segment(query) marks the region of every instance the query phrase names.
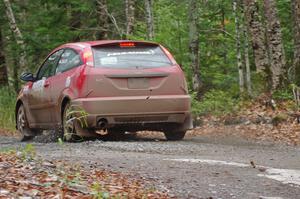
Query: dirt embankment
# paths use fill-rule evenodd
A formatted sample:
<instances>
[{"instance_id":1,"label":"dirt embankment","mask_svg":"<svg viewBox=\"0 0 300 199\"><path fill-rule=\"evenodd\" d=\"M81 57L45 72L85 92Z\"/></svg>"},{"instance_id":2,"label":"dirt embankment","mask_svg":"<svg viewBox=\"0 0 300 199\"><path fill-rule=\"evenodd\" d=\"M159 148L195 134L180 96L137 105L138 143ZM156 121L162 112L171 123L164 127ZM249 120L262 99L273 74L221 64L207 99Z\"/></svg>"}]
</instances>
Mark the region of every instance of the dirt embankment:
<instances>
[{"instance_id":1,"label":"dirt embankment","mask_svg":"<svg viewBox=\"0 0 300 199\"><path fill-rule=\"evenodd\" d=\"M291 109L292 103L290 102L285 102L279 103L274 107L264 101L257 101L246 107L237 113L219 117L211 116L199 117L197 122L198 126L188 134L191 136L212 134L222 136L236 136L250 139L266 141L272 141L276 143L283 143L291 145L300 145L300 125L299 123L300 113Z\"/></svg>"}]
</instances>

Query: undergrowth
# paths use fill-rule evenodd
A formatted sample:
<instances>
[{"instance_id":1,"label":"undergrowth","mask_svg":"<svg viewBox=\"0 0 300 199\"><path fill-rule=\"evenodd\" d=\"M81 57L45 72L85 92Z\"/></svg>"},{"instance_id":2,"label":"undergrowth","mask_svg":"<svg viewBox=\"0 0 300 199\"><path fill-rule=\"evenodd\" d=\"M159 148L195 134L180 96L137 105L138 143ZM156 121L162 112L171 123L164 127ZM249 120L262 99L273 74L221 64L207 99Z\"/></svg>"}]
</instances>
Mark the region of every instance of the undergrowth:
<instances>
[{"instance_id":1,"label":"undergrowth","mask_svg":"<svg viewBox=\"0 0 300 199\"><path fill-rule=\"evenodd\" d=\"M205 115L213 115L218 116L235 113L244 108L247 108L251 103L261 99L261 96L265 96L263 92L259 95L255 96L254 94L252 97L245 95L240 95L233 91L228 90L224 90L212 89L204 94L204 96L199 100L197 99L196 94L192 94L192 111L194 116ZM293 110L299 110L299 104L298 107L294 99L293 92L293 84L284 88L279 89L273 92L272 95L265 99L266 103L272 99L275 100L276 105L280 105L280 109Z\"/></svg>"},{"instance_id":2,"label":"undergrowth","mask_svg":"<svg viewBox=\"0 0 300 199\"><path fill-rule=\"evenodd\" d=\"M217 115L222 115L234 112L238 110L240 102L240 99L229 92L220 90L211 90L204 94L203 98L200 101L196 100L196 95L192 95L193 100L192 101L192 111L194 115L204 115L208 114Z\"/></svg>"},{"instance_id":3,"label":"undergrowth","mask_svg":"<svg viewBox=\"0 0 300 199\"><path fill-rule=\"evenodd\" d=\"M15 128L15 114L14 116L15 109L15 105L16 95L13 89L9 87L0 87L0 128L12 130L16 129Z\"/></svg>"},{"instance_id":4,"label":"undergrowth","mask_svg":"<svg viewBox=\"0 0 300 199\"><path fill-rule=\"evenodd\" d=\"M294 98L292 90L292 86L290 86L286 88L282 88L277 90L272 94L272 98L279 101L291 100L295 99Z\"/></svg>"}]
</instances>

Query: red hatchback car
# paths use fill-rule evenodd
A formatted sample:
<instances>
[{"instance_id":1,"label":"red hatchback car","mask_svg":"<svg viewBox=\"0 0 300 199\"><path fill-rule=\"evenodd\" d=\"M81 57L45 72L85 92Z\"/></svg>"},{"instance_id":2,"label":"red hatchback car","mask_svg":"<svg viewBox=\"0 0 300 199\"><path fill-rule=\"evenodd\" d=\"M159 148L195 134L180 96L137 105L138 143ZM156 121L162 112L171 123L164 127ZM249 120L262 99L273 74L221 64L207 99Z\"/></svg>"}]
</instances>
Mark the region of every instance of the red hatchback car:
<instances>
[{"instance_id":1,"label":"red hatchback car","mask_svg":"<svg viewBox=\"0 0 300 199\"><path fill-rule=\"evenodd\" d=\"M27 82L19 93L16 105L16 125L21 134L24 141L33 137L42 130L55 128L62 129L66 140L71 140L77 137L95 137L100 130L107 130L108 134L120 136L126 132L134 132L144 130L162 131L168 140L182 140L186 131L192 128L192 120L190 110L190 99L184 73L171 54L162 46L156 43L139 41L98 41L71 43L60 46L49 54L35 75L31 73L24 73L20 79Z\"/></svg>"}]
</instances>

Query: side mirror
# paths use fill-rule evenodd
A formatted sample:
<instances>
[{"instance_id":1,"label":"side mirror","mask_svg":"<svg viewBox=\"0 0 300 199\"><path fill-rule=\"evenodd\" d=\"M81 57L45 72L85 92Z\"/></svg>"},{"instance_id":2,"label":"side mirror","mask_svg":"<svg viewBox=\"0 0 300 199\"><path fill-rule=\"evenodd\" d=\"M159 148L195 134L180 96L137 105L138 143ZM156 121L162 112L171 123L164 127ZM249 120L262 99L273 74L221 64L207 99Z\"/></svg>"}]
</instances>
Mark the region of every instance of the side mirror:
<instances>
[{"instance_id":1,"label":"side mirror","mask_svg":"<svg viewBox=\"0 0 300 199\"><path fill-rule=\"evenodd\" d=\"M33 74L31 73L26 72L24 73L20 76L20 78L21 80L27 82L34 82L35 80L35 78Z\"/></svg>"}]
</instances>

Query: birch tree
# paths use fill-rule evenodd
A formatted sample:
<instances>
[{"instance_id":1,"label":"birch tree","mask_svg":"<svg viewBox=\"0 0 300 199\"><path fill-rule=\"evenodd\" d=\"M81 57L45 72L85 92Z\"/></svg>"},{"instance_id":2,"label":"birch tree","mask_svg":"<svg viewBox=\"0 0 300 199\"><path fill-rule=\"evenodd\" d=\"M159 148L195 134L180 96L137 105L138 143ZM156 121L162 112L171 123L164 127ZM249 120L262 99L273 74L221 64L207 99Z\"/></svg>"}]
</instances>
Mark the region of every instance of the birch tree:
<instances>
[{"instance_id":1,"label":"birch tree","mask_svg":"<svg viewBox=\"0 0 300 199\"><path fill-rule=\"evenodd\" d=\"M238 7L237 0L234 0L233 3L233 9L235 17L235 24L236 42L236 47L237 65L239 77L239 84L240 92L243 93L244 91L244 76L241 52L241 39L240 28L240 24L238 12Z\"/></svg>"},{"instance_id":2,"label":"birch tree","mask_svg":"<svg viewBox=\"0 0 300 199\"><path fill-rule=\"evenodd\" d=\"M258 73L262 73L266 72L266 69L268 69L269 63L267 49L265 41L265 32L259 15L260 9L259 3L255 0L244 0L245 12L245 16L247 23L247 27L249 31L250 35L250 38L252 45L256 70Z\"/></svg>"},{"instance_id":3,"label":"birch tree","mask_svg":"<svg viewBox=\"0 0 300 199\"><path fill-rule=\"evenodd\" d=\"M245 13L245 4L242 2L241 8L242 14L244 20L243 21L243 27L242 25L244 40L243 46L244 48L244 60L246 72L246 80L247 92L249 96L252 96L252 90L251 73L250 65L249 50L249 41L248 34L247 19Z\"/></svg>"},{"instance_id":4,"label":"birch tree","mask_svg":"<svg viewBox=\"0 0 300 199\"><path fill-rule=\"evenodd\" d=\"M264 0L264 5L265 15L267 27L267 34L269 50L270 58L270 67L272 78L272 89L274 90L278 88L281 84L283 80L285 72L285 55L283 47L282 37L281 26L280 22L278 18L277 10L276 5L274 0Z\"/></svg>"},{"instance_id":5,"label":"birch tree","mask_svg":"<svg viewBox=\"0 0 300 199\"><path fill-rule=\"evenodd\" d=\"M126 22L126 36L127 38L131 35L133 34L134 25L135 17L135 0L125 0L125 6Z\"/></svg>"},{"instance_id":6,"label":"birch tree","mask_svg":"<svg viewBox=\"0 0 300 199\"><path fill-rule=\"evenodd\" d=\"M299 0L292 0L291 3L292 9L291 7L292 12L293 22L294 31L293 29L294 44L294 48L293 67L295 83L299 86L300 84L300 4Z\"/></svg>"},{"instance_id":7,"label":"birch tree","mask_svg":"<svg viewBox=\"0 0 300 199\"><path fill-rule=\"evenodd\" d=\"M1 28L0 26L0 87L4 85L7 85L8 83L8 79L6 63L4 52L4 44L3 46L4 40L3 41L4 36L3 38Z\"/></svg>"},{"instance_id":8,"label":"birch tree","mask_svg":"<svg viewBox=\"0 0 300 199\"><path fill-rule=\"evenodd\" d=\"M147 32L147 38L148 40L152 40L154 37L154 27L153 10L153 0L144 0L145 7L146 13Z\"/></svg>"},{"instance_id":9,"label":"birch tree","mask_svg":"<svg viewBox=\"0 0 300 199\"><path fill-rule=\"evenodd\" d=\"M192 76L193 84L193 90L197 92L199 94L201 91L202 87L202 83L200 74L199 47L199 30L198 26L199 14L199 9L198 11L199 5L198 0L190 0L189 3L189 10L188 8L189 16L189 46L190 56L191 66L193 74Z\"/></svg>"},{"instance_id":10,"label":"birch tree","mask_svg":"<svg viewBox=\"0 0 300 199\"><path fill-rule=\"evenodd\" d=\"M24 38L16 22L15 16L12 9L10 0L3 0L5 7L5 11L7 18L8 19L10 28L13 33L15 40L20 49L20 53L18 62L19 66L18 68L22 70L26 70L27 69L26 52L26 48Z\"/></svg>"},{"instance_id":11,"label":"birch tree","mask_svg":"<svg viewBox=\"0 0 300 199\"><path fill-rule=\"evenodd\" d=\"M108 17L107 4L107 0L98 0L96 1L97 5L96 4L97 8L98 22L99 30L97 35L97 39L104 39L102 40L108 39L108 26L109 28L108 21Z\"/></svg>"},{"instance_id":12,"label":"birch tree","mask_svg":"<svg viewBox=\"0 0 300 199\"><path fill-rule=\"evenodd\" d=\"M226 23L225 13L226 15L225 10L225 2L222 2L220 9L221 15L221 26L222 32L224 39L226 36L226 26L225 21ZM223 42L222 47L223 52L222 53L224 64L226 65L228 62L227 58L228 50L226 46L226 44L227 43ZM227 67L222 67L224 68L223 71L224 69L224 74L227 74Z\"/></svg>"}]
</instances>

